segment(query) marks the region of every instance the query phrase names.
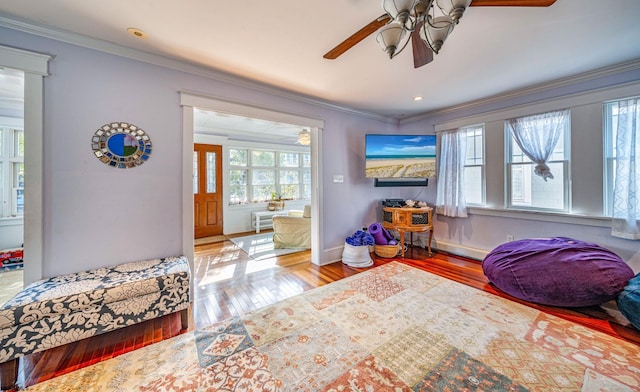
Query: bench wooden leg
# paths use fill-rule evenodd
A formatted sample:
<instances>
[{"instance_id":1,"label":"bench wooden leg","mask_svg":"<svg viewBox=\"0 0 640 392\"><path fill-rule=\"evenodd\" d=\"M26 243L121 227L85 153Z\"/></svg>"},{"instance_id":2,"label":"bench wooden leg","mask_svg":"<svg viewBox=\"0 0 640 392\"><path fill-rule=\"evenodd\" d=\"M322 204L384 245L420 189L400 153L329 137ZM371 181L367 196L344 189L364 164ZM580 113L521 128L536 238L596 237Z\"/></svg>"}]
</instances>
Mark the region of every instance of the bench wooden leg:
<instances>
[{"instance_id":1,"label":"bench wooden leg","mask_svg":"<svg viewBox=\"0 0 640 392\"><path fill-rule=\"evenodd\" d=\"M16 384L18 373L18 359L14 359L0 364L0 372L1 386L1 390L5 390L18 389Z\"/></svg>"},{"instance_id":2,"label":"bench wooden leg","mask_svg":"<svg viewBox=\"0 0 640 392\"><path fill-rule=\"evenodd\" d=\"M181 329L184 330L188 329L189 325L189 308L187 308L180 311L181 323Z\"/></svg>"}]
</instances>

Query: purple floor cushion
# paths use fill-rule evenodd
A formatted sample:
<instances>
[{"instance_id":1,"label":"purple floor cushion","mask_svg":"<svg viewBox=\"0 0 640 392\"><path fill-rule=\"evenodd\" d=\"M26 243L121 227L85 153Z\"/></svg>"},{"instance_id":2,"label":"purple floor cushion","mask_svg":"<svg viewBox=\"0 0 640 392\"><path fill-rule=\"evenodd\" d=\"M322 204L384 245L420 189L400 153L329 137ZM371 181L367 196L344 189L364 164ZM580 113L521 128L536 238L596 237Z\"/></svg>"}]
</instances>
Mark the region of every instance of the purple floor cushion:
<instances>
[{"instance_id":1,"label":"purple floor cushion","mask_svg":"<svg viewBox=\"0 0 640 392\"><path fill-rule=\"evenodd\" d=\"M486 256L482 263L483 272L494 285L503 291L517 298L540 304L557 306L574 307L597 305L616 298L634 274L631 268L616 254L600 246L568 238L557 237L520 240L506 243L497 247Z\"/></svg>"},{"instance_id":2,"label":"purple floor cushion","mask_svg":"<svg viewBox=\"0 0 640 392\"><path fill-rule=\"evenodd\" d=\"M620 294L617 299L617 304L619 309L635 328L640 330L640 273L630 280L627 285Z\"/></svg>"}]
</instances>

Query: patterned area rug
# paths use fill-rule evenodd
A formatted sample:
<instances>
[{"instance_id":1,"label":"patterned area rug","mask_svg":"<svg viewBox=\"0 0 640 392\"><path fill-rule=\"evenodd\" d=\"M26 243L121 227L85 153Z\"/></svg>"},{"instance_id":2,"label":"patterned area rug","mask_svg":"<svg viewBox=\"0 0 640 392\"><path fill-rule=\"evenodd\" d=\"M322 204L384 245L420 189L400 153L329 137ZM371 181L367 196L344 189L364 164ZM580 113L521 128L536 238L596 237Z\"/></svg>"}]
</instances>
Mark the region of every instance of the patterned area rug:
<instances>
[{"instance_id":1,"label":"patterned area rug","mask_svg":"<svg viewBox=\"0 0 640 392\"><path fill-rule=\"evenodd\" d=\"M30 391L388 391L640 391L640 347L542 312L399 263L392 262L247 314L218 323L207 328L173 338L33 386Z\"/></svg>"},{"instance_id":2,"label":"patterned area rug","mask_svg":"<svg viewBox=\"0 0 640 392\"><path fill-rule=\"evenodd\" d=\"M303 248L274 249L273 236L273 232L264 233L248 236L232 238L231 241L239 247L253 259L256 260L262 260L272 258L278 256L304 251L307 249Z\"/></svg>"}]
</instances>

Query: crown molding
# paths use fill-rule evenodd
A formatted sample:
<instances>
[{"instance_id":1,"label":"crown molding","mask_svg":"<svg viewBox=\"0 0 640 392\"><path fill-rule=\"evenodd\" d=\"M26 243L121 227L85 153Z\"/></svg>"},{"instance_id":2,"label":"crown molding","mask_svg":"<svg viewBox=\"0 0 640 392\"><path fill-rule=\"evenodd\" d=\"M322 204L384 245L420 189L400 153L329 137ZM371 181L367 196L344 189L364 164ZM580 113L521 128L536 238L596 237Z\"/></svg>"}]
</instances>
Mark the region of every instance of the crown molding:
<instances>
[{"instance_id":1,"label":"crown molding","mask_svg":"<svg viewBox=\"0 0 640 392\"><path fill-rule=\"evenodd\" d=\"M443 115L462 110L467 110L511 99L521 98L526 96L568 86L576 83L585 82L605 77L612 76L626 72L635 71L640 70L640 59L633 60L566 77L518 89L512 90L502 93L457 105L422 113L418 115L405 118L398 122L402 125L425 119L430 117Z\"/></svg>"},{"instance_id":2,"label":"crown molding","mask_svg":"<svg viewBox=\"0 0 640 392\"><path fill-rule=\"evenodd\" d=\"M79 34L45 25L23 20L0 13L0 27L5 27L14 30L75 45L162 67L206 78L240 87L254 90L283 98L297 101L323 108L380 121L389 121L395 119L367 111L337 104L324 100L288 90L275 86L233 75L229 73L176 58L167 57L131 48L103 40Z\"/></svg>"},{"instance_id":3,"label":"crown molding","mask_svg":"<svg viewBox=\"0 0 640 392\"><path fill-rule=\"evenodd\" d=\"M242 116L259 118L265 120L309 127L324 128L324 120L310 116L303 116L299 114L288 113L249 105L240 102L227 100L220 97L211 96L191 91L180 91L180 104L183 106L188 106L211 110L219 112Z\"/></svg>"},{"instance_id":4,"label":"crown molding","mask_svg":"<svg viewBox=\"0 0 640 392\"><path fill-rule=\"evenodd\" d=\"M4 27L14 30L75 45L186 73L284 98L312 105L318 107L375 120L402 125L432 117L462 110L467 110L502 101L517 98L603 77L640 69L640 59L637 59L587 72L502 93L472 101L399 119L393 116L386 116L355 108L337 104L282 88L235 75L181 59L162 56L64 30L12 17L0 12L0 27Z\"/></svg>"},{"instance_id":5,"label":"crown molding","mask_svg":"<svg viewBox=\"0 0 640 392\"><path fill-rule=\"evenodd\" d=\"M463 117L459 117L440 123L434 124L434 129L436 133L451 129L467 126L471 124L484 124L496 121L502 121L507 118L511 118L546 112L563 108L571 109L577 107L597 103L597 104L626 97L630 97L637 96L640 88L640 80L636 80L603 87L600 87L575 93L538 100L534 102L529 102L489 111L484 112Z\"/></svg>"},{"instance_id":6,"label":"crown molding","mask_svg":"<svg viewBox=\"0 0 640 392\"><path fill-rule=\"evenodd\" d=\"M2 65L6 67L17 69L42 76L48 76L48 63L52 58L54 56L19 49L2 45L0 45L0 54L3 56L2 61Z\"/></svg>"}]
</instances>

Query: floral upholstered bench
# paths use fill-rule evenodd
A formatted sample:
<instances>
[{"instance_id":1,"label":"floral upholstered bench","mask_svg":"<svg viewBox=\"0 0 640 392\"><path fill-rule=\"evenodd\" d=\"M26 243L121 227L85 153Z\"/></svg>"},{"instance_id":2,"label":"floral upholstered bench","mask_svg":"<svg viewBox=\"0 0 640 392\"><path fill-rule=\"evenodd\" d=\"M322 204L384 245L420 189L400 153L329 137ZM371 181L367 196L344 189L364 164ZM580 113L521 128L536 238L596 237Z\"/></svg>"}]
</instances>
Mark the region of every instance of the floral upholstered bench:
<instances>
[{"instance_id":1,"label":"floral upholstered bench","mask_svg":"<svg viewBox=\"0 0 640 392\"><path fill-rule=\"evenodd\" d=\"M134 262L51 278L32 283L5 304L0 307L0 373L2 390L15 387L18 370L18 358L141 322L176 312L181 311L182 329L188 328L188 319L190 272L187 257L181 256Z\"/></svg>"}]
</instances>

